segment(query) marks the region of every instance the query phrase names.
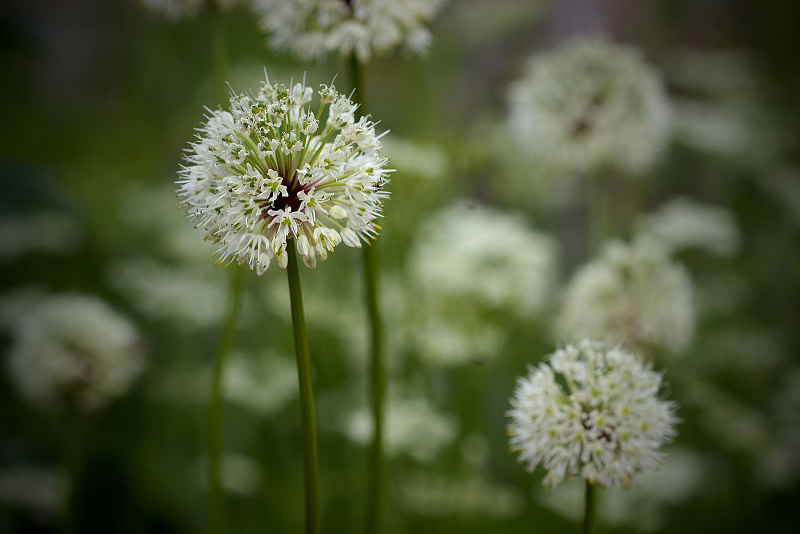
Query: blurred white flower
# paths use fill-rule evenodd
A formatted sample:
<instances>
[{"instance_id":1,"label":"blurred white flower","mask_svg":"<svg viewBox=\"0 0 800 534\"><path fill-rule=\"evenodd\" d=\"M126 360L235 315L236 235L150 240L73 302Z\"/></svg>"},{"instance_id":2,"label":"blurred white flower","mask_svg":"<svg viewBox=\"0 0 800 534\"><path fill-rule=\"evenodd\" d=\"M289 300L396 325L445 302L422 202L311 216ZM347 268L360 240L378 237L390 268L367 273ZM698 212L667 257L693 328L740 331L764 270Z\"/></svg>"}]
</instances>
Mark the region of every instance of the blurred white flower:
<instances>
[{"instance_id":1,"label":"blurred white flower","mask_svg":"<svg viewBox=\"0 0 800 534\"><path fill-rule=\"evenodd\" d=\"M499 518L513 517L524 509L525 502L523 497L516 488L495 483L478 474L455 476L439 473L427 473L414 474L406 478L400 486L400 501L404 508L415 514L431 517L441 517L451 515L465 515L482 514Z\"/></svg>"},{"instance_id":2,"label":"blurred white flower","mask_svg":"<svg viewBox=\"0 0 800 534\"><path fill-rule=\"evenodd\" d=\"M397 400L389 398L385 408L385 423L384 446L387 455L392 456L404 454L422 463L431 463L443 449L454 442L458 434L458 424L453 416L438 412L424 399ZM374 424L370 411L365 407L351 413L344 422L343 429L346 436L354 442L363 445L370 443L374 430Z\"/></svg>"},{"instance_id":3,"label":"blurred white flower","mask_svg":"<svg viewBox=\"0 0 800 534\"><path fill-rule=\"evenodd\" d=\"M420 231L420 240L410 255L412 273L426 294L473 299L491 309L505 308L523 315L542 311L547 303L554 282L556 267L556 243L552 238L531 229L521 214L505 212L487 207L457 203L442 210L425 223Z\"/></svg>"},{"instance_id":4,"label":"blurred white flower","mask_svg":"<svg viewBox=\"0 0 800 534\"><path fill-rule=\"evenodd\" d=\"M235 6L245 4L247 0L139 0L144 7L163 16L166 20L175 21L194 16L202 9L204 5L211 5L215 8L226 11Z\"/></svg>"},{"instance_id":5,"label":"blurred white flower","mask_svg":"<svg viewBox=\"0 0 800 534\"><path fill-rule=\"evenodd\" d=\"M408 308L409 317L410 337L413 341L419 358L428 366L443 367L450 367L473 363L483 363L497 357L506 341L508 333L498 326L490 323L486 317L470 309L455 309L445 306L441 302L427 301L420 306L418 302Z\"/></svg>"},{"instance_id":6,"label":"blurred white flower","mask_svg":"<svg viewBox=\"0 0 800 534\"><path fill-rule=\"evenodd\" d=\"M522 148L531 154L564 171L592 172L604 167L613 167L633 172L644 170L654 162L664 147L669 131L669 108L663 83L653 70L647 66L638 50L608 42L601 38L582 38L570 42L558 49L535 56L528 62L524 76L510 87L510 126Z\"/></svg>"},{"instance_id":7,"label":"blurred white flower","mask_svg":"<svg viewBox=\"0 0 800 534\"><path fill-rule=\"evenodd\" d=\"M585 340L576 345L569 345L557 351L537 367L530 367L529 378L519 378L508 415L511 419L508 426L512 450L519 452L519 461L526 463L530 472L540 464L547 472L542 484L555 487L566 477L578 476L606 488L614 486L627 487L635 473L656 469L662 462L664 454L660 449L676 434L674 426L679 421L675 414L676 403L659 399L662 376L631 354L619 348L608 349L603 344Z\"/></svg>"},{"instance_id":8,"label":"blurred white flower","mask_svg":"<svg viewBox=\"0 0 800 534\"><path fill-rule=\"evenodd\" d=\"M574 276L567 289L562 311L558 320L558 331L566 340L573 341L586 337L597 338L612 344L624 342L641 350L657 347L677 354L687 347L692 337L695 324L692 284L687 271L680 265L672 261L662 246L652 240L639 238L629 245L616 240L607 244L601 257L584 266Z\"/></svg>"},{"instance_id":9,"label":"blurred white flower","mask_svg":"<svg viewBox=\"0 0 800 534\"><path fill-rule=\"evenodd\" d=\"M638 232L657 239L671 252L692 248L703 249L720 256L733 256L739 249L739 234L733 214L724 208L712 205L704 204L688 198L680 197L671 200L654 213L642 216L637 222Z\"/></svg>"},{"instance_id":10,"label":"blurred white flower","mask_svg":"<svg viewBox=\"0 0 800 534\"><path fill-rule=\"evenodd\" d=\"M16 465L18 466L6 466L0 469L0 503L9 508L22 508L40 517L44 516L48 519L53 520L57 519L62 512L65 504L69 486L68 481L62 469L51 467Z\"/></svg>"},{"instance_id":11,"label":"blurred white flower","mask_svg":"<svg viewBox=\"0 0 800 534\"><path fill-rule=\"evenodd\" d=\"M0 217L0 261L13 261L24 254L34 252L44 252L64 255L76 252L81 240L81 233L75 220L65 215L54 212L38 212L20 216L6 216Z\"/></svg>"},{"instance_id":12,"label":"blurred white flower","mask_svg":"<svg viewBox=\"0 0 800 534\"><path fill-rule=\"evenodd\" d=\"M347 246L360 247L360 241L374 237L380 228L373 221L380 216L382 200L389 196L382 188L387 181L386 158L380 154L381 143L375 134L374 123L366 117L355 120L356 105L327 85L319 90L322 105L316 114L305 107L313 97L313 90L301 83L290 86L271 84L266 80L256 95L239 94L231 97L231 111L212 111L191 147L179 184L178 195L188 207L188 215L217 247L218 264L229 260L247 264L261 276L274 256L284 269L288 258L286 248L292 240L305 264L312 268L343 240ZM320 128L322 110L329 105L327 122Z\"/></svg>"},{"instance_id":13,"label":"blurred white flower","mask_svg":"<svg viewBox=\"0 0 800 534\"><path fill-rule=\"evenodd\" d=\"M430 180L440 180L448 173L450 165L447 155L440 147L432 143L419 143L394 136L388 135L383 139L385 151L392 155L391 161L394 168L403 173Z\"/></svg>"},{"instance_id":14,"label":"blurred white flower","mask_svg":"<svg viewBox=\"0 0 800 534\"><path fill-rule=\"evenodd\" d=\"M338 53L344 56L355 53L362 62L370 59L372 55L387 52L401 44L413 51L419 53L427 50L432 38L424 24L431 20L441 6L442 0L253 0L253 7L261 15L260 24L269 35L269 43L277 49L288 49L304 60L324 57L330 53Z\"/></svg>"},{"instance_id":15,"label":"blurred white flower","mask_svg":"<svg viewBox=\"0 0 800 534\"><path fill-rule=\"evenodd\" d=\"M103 407L113 398L123 395L143 369L144 362L140 339L133 325L96 297L74 294L66 294L48 298L18 323L8 363L10 372L22 395L32 402L45 408L53 408L65 401L74 403L78 409L87 412L95 411Z\"/></svg>"}]
</instances>

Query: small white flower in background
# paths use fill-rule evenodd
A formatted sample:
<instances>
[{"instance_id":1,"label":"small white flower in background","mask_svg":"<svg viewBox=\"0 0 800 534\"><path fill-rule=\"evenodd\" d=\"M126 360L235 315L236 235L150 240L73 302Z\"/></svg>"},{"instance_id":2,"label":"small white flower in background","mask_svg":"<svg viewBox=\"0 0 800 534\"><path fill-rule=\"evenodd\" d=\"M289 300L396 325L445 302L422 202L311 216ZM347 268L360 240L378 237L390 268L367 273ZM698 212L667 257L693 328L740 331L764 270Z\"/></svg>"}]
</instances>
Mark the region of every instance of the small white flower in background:
<instances>
[{"instance_id":1,"label":"small white flower in background","mask_svg":"<svg viewBox=\"0 0 800 534\"><path fill-rule=\"evenodd\" d=\"M669 106L662 81L644 61L637 49L611 43L601 38L583 38L570 42L555 50L535 56L528 63L523 77L510 86L510 126L522 149L562 171L594 172L606 166L636 173L644 170L653 163L663 149L669 133Z\"/></svg>"},{"instance_id":2,"label":"small white flower in background","mask_svg":"<svg viewBox=\"0 0 800 534\"><path fill-rule=\"evenodd\" d=\"M557 351L537 367L531 367L528 378L519 378L508 415L511 419L508 426L512 450L519 452L519 458L531 471L539 465L545 469L544 486L555 487L566 477L578 476L605 488L614 486L627 487L635 473L657 469L665 454L659 449L676 435L674 425L680 421L675 415L676 403L659 399L662 376L631 354L618 347L609 349L600 343L584 340L576 345L569 345Z\"/></svg>"},{"instance_id":3,"label":"small white flower in background","mask_svg":"<svg viewBox=\"0 0 800 534\"><path fill-rule=\"evenodd\" d=\"M171 21L175 21L194 16L202 9L204 5L213 4L215 8L226 11L237 5L245 4L246 0L140 0L143 6L149 10L157 13L166 19Z\"/></svg>"},{"instance_id":4,"label":"small white flower in background","mask_svg":"<svg viewBox=\"0 0 800 534\"><path fill-rule=\"evenodd\" d=\"M589 336L612 344L623 342L642 350L654 348L664 349L672 353L679 353L687 347L693 335L695 323L692 283L688 273L681 265L671 260L663 247L655 241L640 238L629 244L614 240L605 246L602 256L582 267L574 276L567 289L557 328L561 336L572 342Z\"/></svg>"},{"instance_id":5,"label":"small white flower in background","mask_svg":"<svg viewBox=\"0 0 800 534\"><path fill-rule=\"evenodd\" d=\"M23 396L44 408L56 408L62 401L74 402L77 408L86 412L96 411L104 406L113 398L125 394L133 381L143 370L144 362L140 339L133 325L96 297L74 294L49 297L18 323L8 363L11 375Z\"/></svg>"},{"instance_id":6,"label":"small white flower in background","mask_svg":"<svg viewBox=\"0 0 800 534\"><path fill-rule=\"evenodd\" d=\"M422 289L428 294L472 298L490 309L505 308L520 314L528 314L543 310L547 302L554 282L556 269L556 244L553 239L530 228L522 215L481 206L470 206L465 203L458 203L444 209L430 219L421 229L419 242L410 256L412 260L411 268Z\"/></svg>"},{"instance_id":7,"label":"small white flower in background","mask_svg":"<svg viewBox=\"0 0 800 534\"><path fill-rule=\"evenodd\" d=\"M459 429L458 424L452 415L439 412L424 399L413 399L409 400L390 400L386 405L384 446L387 455L394 456L405 454L422 463L429 463L435 460L441 450L453 443L457 437ZM374 423L368 410L365 408L353 411L345 421L343 427L345 435L355 443L366 445L371 441L374 431Z\"/></svg>"},{"instance_id":8,"label":"small white flower in background","mask_svg":"<svg viewBox=\"0 0 800 534\"><path fill-rule=\"evenodd\" d=\"M76 252L82 240L81 231L77 222L68 216L55 212L38 212L20 216L0 216L0 261L13 261L28 253L40 252L64 255Z\"/></svg>"},{"instance_id":9,"label":"small white flower in background","mask_svg":"<svg viewBox=\"0 0 800 534\"><path fill-rule=\"evenodd\" d=\"M689 248L703 249L719 256L732 256L737 252L739 245L739 233L732 213L724 208L701 203L691 199L679 197L662 206L657 212L640 217L637 224L638 232L656 238L671 251L678 251Z\"/></svg>"},{"instance_id":10,"label":"small white flower in background","mask_svg":"<svg viewBox=\"0 0 800 534\"><path fill-rule=\"evenodd\" d=\"M253 0L253 7L261 15L260 24L269 35L269 43L277 49L288 49L303 60L325 57L328 53L337 53L344 56L355 53L362 62L370 59L372 55L387 52L399 45L403 45L412 51L419 53L427 50L432 38L424 24L432 19L442 5L444 0Z\"/></svg>"},{"instance_id":11,"label":"small white flower in background","mask_svg":"<svg viewBox=\"0 0 800 534\"><path fill-rule=\"evenodd\" d=\"M217 247L218 263L235 260L247 264L261 276L275 257L284 269L288 258L286 248L292 240L307 266L312 268L341 242L354 248L375 235L380 228L373 222L380 216L383 201L389 194L382 189L387 181L386 157L380 155L381 143L375 133L375 124L366 117L355 119L357 105L324 84L319 91L322 105L315 114L306 105L312 100L313 90L302 82L289 87L267 82L256 95L239 94L231 97L231 111L212 111L191 148L179 180L178 194L188 209L188 215ZM327 120L322 122L322 110L328 108Z\"/></svg>"}]
</instances>

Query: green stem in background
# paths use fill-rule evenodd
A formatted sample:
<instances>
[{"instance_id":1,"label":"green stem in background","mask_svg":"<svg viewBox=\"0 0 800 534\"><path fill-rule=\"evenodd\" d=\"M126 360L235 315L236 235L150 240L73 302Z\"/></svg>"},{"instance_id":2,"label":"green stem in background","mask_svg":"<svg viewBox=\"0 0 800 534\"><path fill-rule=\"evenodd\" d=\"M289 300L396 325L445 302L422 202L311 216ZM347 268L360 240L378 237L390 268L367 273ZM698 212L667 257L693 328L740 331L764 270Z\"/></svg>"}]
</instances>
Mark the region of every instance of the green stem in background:
<instances>
[{"instance_id":1,"label":"green stem in background","mask_svg":"<svg viewBox=\"0 0 800 534\"><path fill-rule=\"evenodd\" d=\"M371 356L369 373L371 410L374 424L373 438L369 451L369 470L370 476L367 497L367 534L378 534L384 531L386 511L386 465L383 447L384 423L384 404L386 385L383 328L380 313L377 283L378 263L377 240L373 240L368 246L362 247L363 268L366 304L369 320ZM361 104L360 109L365 115L363 83L363 71L356 55L351 55L351 65L355 100Z\"/></svg>"},{"instance_id":2,"label":"green stem in background","mask_svg":"<svg viewBox=\"0 0 800 534\"><path fill-rule=\"evenodd\" d=\"M80 519L80 496L82 492L87 426L87 422L84 415L77 410L70 402L65 402L66 406L62 413L63 434L63 459L68 477L68 489L67 500L62 521L62 531L66 534L77 534L81 532Z\"/></svg>"},{"instance_id":3,"label":"green stem in background","mask_svg":"<svg viewBox=\"0 0 800 534\"><path fill-rule=\"evenodd\" d=\"M306 526L306 534L317 534L320 530L320 514L319 479L317 441L311 367L303 309L301 289L294 243L290 243L287 247L288 260L287 267L291 306L291 315L298 370L303 448Z\"/></svg>"},{"instance_id":4,"label":"green stem in background","mask_svg":"<svg viewBox=\"0 0 800 534\"><path fill-rule=\"evenodd\" d=\"M227 101L228 89L227 90L228 67L227 32L224 14L218 9L214 8L212 15L212 30L211 28L213 52L212 50L214 66L214 88L213 95L220 105Z\"/></svg>"},{"instance_id":5,"label":"green stem in background","mask_svg":"<svg viewBox=\"0 0 800 534\"><path fill-rule=\"evenodd\" d=\"M208 470L210 495L209 512L210 533L217 534L225 532L224 492L222 484L222 461L224 417L224 403L223 386L224 368L234 340L235 327L240 307L241 293L241 270L238 265L232 265L229 270L230 274L230 281L227 319L223 329L215 357L208 417L208 450L209 457Z\"/></svg>"},{"instance_id":6,"label":"green stem in background","mask_svg":"<svg viewBox=\"0 0 800 534\"><path fill-rule=\"evenodd\" d=\"M600 172L595 175L586 177L587 185L588 202L590 217L589 216L590 253L592 257L596 257L601 251L602 247L605 242L611 235L611 217L609 201L609 178L604 172Z\"/></svg>"},{"instance_id":7,"label":"green stem in background","mask_svg":"<svg viewBox=\"0 0 800 534\"><path fill-rule=\"evenodd\" d=\"M596 493L594 484L587 480L585 494L585 508L582 531L582 534L592 534L594 531L595 516L596 500Z\"/></svg>"}]
</instances>

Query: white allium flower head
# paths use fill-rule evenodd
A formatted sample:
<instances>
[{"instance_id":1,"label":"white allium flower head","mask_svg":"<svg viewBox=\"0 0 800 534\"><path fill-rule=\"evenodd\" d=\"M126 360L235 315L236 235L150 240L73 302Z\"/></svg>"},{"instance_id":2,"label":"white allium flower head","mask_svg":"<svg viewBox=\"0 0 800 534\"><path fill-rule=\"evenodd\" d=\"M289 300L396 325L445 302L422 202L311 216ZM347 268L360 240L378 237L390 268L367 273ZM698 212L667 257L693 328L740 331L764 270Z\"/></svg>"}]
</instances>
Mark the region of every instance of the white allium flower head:
<instances>
[{"instance_id":1,"label":"white allium flower head","mask_svg":"<svg viewBox=\"0 0 800 534\"><path fill-rule=\"evenodd\" d=\"M55 408L63 401L74 402L78 409L89 412L102 408L113 398L123 395L143 369L144 362L140 339L133 325L96 297L74 294L49 297L18 323L14 342L8 362L10 372L22 395L32 402L45 408Z\"/></svg>"},{"instance_id":2,"label":"white allium flower head","mask_svg":"<svg viewBox=\"0 0 800 534\"><path fill-rule=\"evenodd\" d=\"M275 48L288 49L303 60L325 57L328 53L338 53L344 56L355 53L360 61L366 61L374 54L386 52L401 44L415 52L424 52L431 42L431 34L424 25L436 14L444 0L252 0L254 8L261 16L260 24L269 35L269 42Z\"/></svg>"},{"instance_id":3,"label":"white allium flower head","mask_svg":"<svg viewBox=\"0 0 800 534\"><path fill-rule=\"evenodd\" d=\"M532 155L563 171L593 172L601 168L611 167L633 172L641 171L653 163L667 141L669 126L669 107L663 83L653 70L646 65L638 50L595 37L576 39L555 50L535 56L528 63L523 77L510 86L510 127L523 148Z\"/></svg>"},{"instance_id":4,"label":"white allium flower head","mask_svg":"<svg viewBox=\"0 0 800 534\"><path fill-rule=\"evenodd\" d=\"M431 218L420 231L422 238L411 255L413 273L426 293L445 296L464 296L475 299L490 309L506 308L519 313L529 313L542 310L554 284L556 268L556 245L553 239L530 228L521 214L460 202L445 208Z\"/></svg>"},{"instance_id":5,"label":"white allium flower head","mask_svg":"<svg viewBox=\"0 0 800 534\"><path fill-rule=\"evenodd\" d=\"M643 350L654 348L665 349L672 353L679 353L687 347L693 335L695 323L692 283L688 273L683 266L671 260L665 249L658 242L640 237L629 244L618 241L608 243L600 257L581 268L574 276L567 289L562 310L557 326L561 336L573 342L590 336L612 344L623 342Z\"/></svg>"},{"instance_id":6,"label":"white allium flower head","mask_svg":"<svg viewBox=\"0 0 800 534\"><path fill-rule=\"evenodd\" d=\"M657 212L640 217L636 224L639 232L659 240L672 251L694 248L703 249L719 256L733 256L739 248L739 233L733 213L722 207L701 203L689 198L679 197L662 206Z\"/></svg>"},{"instance_id":7,"label":"white allium flower head","mask_svg":"<svg viewBox=\"0 0 800 534\"><path fill-rule=\"evenodd\" d=\"M543 482L544 486L555 487L566 477L578 476L607 489L613 486L628 487L633 474L656 469L662 463L664 454L660 449L676 435L676 403L658 398L663 377L637 358L619 347L609 349L601 343L584 339L576 345L569 345L549 355L549 360L529 369L528 378L519 378L508 415L510 419L508 426L512 450L519 452L519 459L532 471L540 464L546 472Z\"/></svg>"},{"instance_id":8,"label":"white allium flower head","mask_svg":"<svg viewBox=\"0 0 800 534\"><path fill-rule=\"evenodd\" d=\"M198 13L205 4L213 4L215 8L226 11L238 4L244 4L246 0L140 0L144 7L163 16L166 20L175 21L194 16Z\"/></svg>"},{"instance_id":9,"label":"white allium flower head","mask_svg":"<svg viewBox=\"0 0 800 534\"><path fill-rule=\"evenodd\" d=\"M322 104L316 113L307 108L314 91L301 82L290 86L271 84L267 78L256 95L232 95L229 111L218 110L211 112L191 147L179 180L178 195L188 207L188 215L217 247L218 263L235 260L247 264L261 276L275 257L284 269L288 259L286 248L291 239L307 266L312 268L341 242L354 248L375 235L380 228L374 222L380 215L383 200L389 196L383 187L387 181L387 158L380 154L381 144L375 133L375 124L367 117L355 118L357 105L324 84L319 91ZM327 106L327 119L323 123L322 112Z\"/></svg>"}]
</instances>

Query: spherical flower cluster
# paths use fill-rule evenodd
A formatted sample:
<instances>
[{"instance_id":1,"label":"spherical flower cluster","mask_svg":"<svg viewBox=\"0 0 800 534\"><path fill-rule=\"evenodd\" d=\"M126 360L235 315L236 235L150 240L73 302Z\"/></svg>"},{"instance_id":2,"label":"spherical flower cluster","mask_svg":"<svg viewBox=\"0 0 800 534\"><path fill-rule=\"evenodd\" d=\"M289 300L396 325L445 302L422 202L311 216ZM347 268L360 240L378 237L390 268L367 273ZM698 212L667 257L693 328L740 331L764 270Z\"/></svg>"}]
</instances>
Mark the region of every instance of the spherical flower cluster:
<instances>
[{"instance_id":1,"label":"spherical flower cluster","mask_svg":"<svg viewBox=\"0 0 800 534\"><path fill-rule=\"evenodd\" d=\"M556 246L553 239L531 229L521 215L481 206L471 206L465 203L457 203L444 209L432 217L421 231L422 238L412 254L412 270L426 294L456 297L461 296L473 299L489 309L506 308L519 313L529 313L542 310L554 284L556 268Z\"/></svg>"},{"instance_id":2,"label":"spherical flower cluster","mask_svg":"<svg viewBox=\"0 0 800 534\"><path fill-rule=\"evenodd\" d=\"M567 289L558 327L560 334L569 340L576 341L585 337L593 337L612 344L624 342L641 350L656 348L678 353L687 347L692 338L695 322L692 285L687 271L679 264L672 261L664 248L654 241L641 238L629 245L618 241L613 241L607 245L602 256L586 265L575 274Z\"/></svg>"},{"instance_id":3,"label":"spherical flower cluster","mask_svg":"<svg viewBox=\"0 0 800 534\"><path fill-rule=\"evenodd\" d=\"M187 157L187 164L182 170L178 195L188 207L188 216L207 232L207 238L218 246L219 263L229 259L246 264L260 275L266 271L273 256L284 269L287 263L286 242L293 240L306 265L312 268L342 241L350 247L361 247L360 241L375 236L379 228L373 221L380 215L382 201L389 194L382 189L387 180L386 158L380 154L381 143L375 133L375 124L366 117L355 120L357 105L324 84L319 91L322 104L316 114L306 108L314 92L302 82L291 86L272 84L267 80L256 95L232 95L230 111L216 110L209 115ZM327 122L320 125L322 111L328 106Z\"/></svg>"},{"instance_id":4,"label":"spherical flower cluster","mask_svg":"<svg viewBox=\"0 0 800 534\"><path fill-rule=\"evenodd\" d=\"M432 37L423 24L431 19L439 9L444 0L292 0L253 0L255 10L261 14L260 22L263 29L270 34L270 44L276 48L287 48L302 59L320 58L332 52L344 55L355 53L361 61L366 61L375 53L387 52L401 43L414 52L423 52L429 45Z\"/></svg>"},{"instance_id":5,"label":"spherical flower cluster","mask_svg":"<svg viewBox=\"0 0 800 534\"><path fill-rule=\"evenodd\" d=\"M612 167L634 172L639 171L652 164L664 146L668 132L669 108L663 84L657 75L645 64L637 50L611 43L599 38L585 38L571 42L561 48L532 58L523 77L510 87L510 126L523 148L536 157L559 169L566 171L592 172L605 167Z\"/></svg>"},{"instance_id":6,"label":"spherical flower cluster","mask_svg":"<svg viewBox=\"0 0 800 534\"><path fill-rule=\"evenodd\" d=\"M608 349L603 344L584 339L578 345L570 345L550 355L549 361L531 368L527 378L519 378L508 415L511 419L508 426L512 450L519 451L519 460L527 464L529 471L540 465L547 471L542 484L555 488L566 476L579 476L604 488L615 486L627 487L634 474L655 469L661 463L664 453L659 449L676 435L674 425L680 420L675 416L676 404L657 398L663 377L631 354L619 348Z\"/></svg>"},{"instance_id":7,"label":"spherical flower cluster","mask_svg":"<svg viewBox=\"0 0 800 534\"><path fill-rule=\"evenodd\" d=\"M196 15L205 4L213 4L215 8L226 11L238 4L244 4L246 0L141 0L142 4L148 9L161 15L168 20L175 21Z\"/></svg>"},{"instance_id":8,"label":"spherical flower cluster","mask_svg":"<svg viewBox=\"0 0 800 534\"><path fill-rule=\"evenodd\" d=\"M8 364L11 374L23 396L44 408L55 408L62 402L73 402L80 411L90 412L103 408L112 398L123 395L142 370L144 363L140 339L132 324L112 310L102 301L90 296L68 294L49 298L20 320Z\"/></svg>"}]
</instances>

